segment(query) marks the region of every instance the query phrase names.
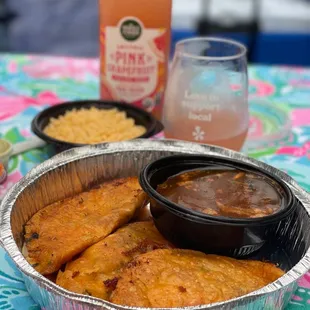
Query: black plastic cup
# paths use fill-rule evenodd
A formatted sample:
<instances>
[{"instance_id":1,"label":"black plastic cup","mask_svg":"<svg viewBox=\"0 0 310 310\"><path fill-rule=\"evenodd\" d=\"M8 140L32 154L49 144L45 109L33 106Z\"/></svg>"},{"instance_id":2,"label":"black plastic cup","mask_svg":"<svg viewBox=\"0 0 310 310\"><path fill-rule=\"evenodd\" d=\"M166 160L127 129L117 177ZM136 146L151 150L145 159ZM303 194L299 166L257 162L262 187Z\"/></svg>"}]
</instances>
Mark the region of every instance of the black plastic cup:
<instances>
[{"instance_id":1,"label":"black plastic cup","mask_svg":"<svg viewBox=\"0 0 310 310\"><path fill-rule=\"evenodd\" d=\"M51 118L56 118L64 114L68 111L75 109L88 108L94 107L98 109L111 109L116 108L120 111L126 112L127 116L134 119L136 125L140 125L146 128L146 133L136 138L150 138L163 131L164 127L156 118L149 113L132 105L119 102L96 100L84 100L82 101L77 101L67 102L50 107L37 114L33 120L31 126L33 133L46 142L55 146L57 151L61 151L75 147L84 146L88 144L71 143L53 138L44 133L44 129L48 124Z\"/></svg>"},{"instance_id":2,"label":"black plastic cup","mask_svg":"<svg viewBox=\"0 0 310 310\"><path fill-rule=\"evenodd\" d=\"M150 196L150 209L156 226L163 235L165 237L174 244L179 247L199 250L208 253L212 253L235 257L245 257L259 250L274 233L280 223L281 222L289 219L296 207L295 199L291 191L287 185L276 176L269 173L253 165L235 160L221 157L201 155L177 155L162 158L153 162L145 167L140 174L140 183L143 189ZM274 184L281 198L281 203L280 210L273 214L264 217L256 218L232 218L220 216L213 216L196 211L174 203L163 196L156 191L158 185L162 184L170 177L185 171L207 167L228 168L232 168L263 175Z\"/></svg>"}]
</instances>

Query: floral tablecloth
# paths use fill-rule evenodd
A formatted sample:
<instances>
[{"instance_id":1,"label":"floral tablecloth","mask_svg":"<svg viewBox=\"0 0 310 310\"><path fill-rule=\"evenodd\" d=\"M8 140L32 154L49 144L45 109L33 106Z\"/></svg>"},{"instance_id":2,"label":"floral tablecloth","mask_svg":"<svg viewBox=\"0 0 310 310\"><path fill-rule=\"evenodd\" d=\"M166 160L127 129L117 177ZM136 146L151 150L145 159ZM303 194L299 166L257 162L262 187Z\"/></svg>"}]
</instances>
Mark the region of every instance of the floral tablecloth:
<instances>
[{"instance_id":1,"label":"floral tablecloth","mask_svg":"<svg viewBox=\"0 0 310 310\"><path fill-rule=\"evenodd\" d=\"M0 136L14 143L24 140L31 135L30 128L30 123L34 115L49 105L53 105L65 100L98 98L98 60L49 57L14 55L0 55ZM287 172L299 182L306 190L310 191L310 69L256 66L250 68L250 102L254 104L258 100L266 99L271 110L261 111L252 110L250 136L258 136L282 126L284 121L280 116L271 117L273 108L280 108L291 121L291 128L287 137L269 142L259 149L247 148L248 154ZM20 273L0 247L0 309L34 310L39 308L31 298L25 289ZM9 187L16 182L34 166L50 157L53 153L53 149L48 146L43 148L32 150L12 158L9 164L9 175L7 181L0 186L0 200ZM287 309L310 309L310 273L299 282L299 286Z\"/></svg>"}]
</instances>

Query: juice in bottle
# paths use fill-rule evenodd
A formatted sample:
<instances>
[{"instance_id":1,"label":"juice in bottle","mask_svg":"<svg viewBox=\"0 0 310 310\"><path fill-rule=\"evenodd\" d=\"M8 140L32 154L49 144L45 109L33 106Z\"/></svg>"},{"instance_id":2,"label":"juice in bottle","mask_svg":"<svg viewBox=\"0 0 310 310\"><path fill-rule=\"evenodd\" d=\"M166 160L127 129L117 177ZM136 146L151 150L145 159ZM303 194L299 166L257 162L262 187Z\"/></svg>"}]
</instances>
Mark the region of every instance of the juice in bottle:
<instances>
[{"instance_id":1,"label":"juice in bottle","mask_svg":"<svg viewBox=\"0 0 310 310\"><path fill-rule=\"evenodd\" d=\"M106 99L126 102L135 105L153 113L157 118L161 119L161 114L163 102L163 95L166 83L168 62L170 43L170 29L172 0L99 0L100 28L100 93L101 99Z\"/></svg>"}]
</instances>

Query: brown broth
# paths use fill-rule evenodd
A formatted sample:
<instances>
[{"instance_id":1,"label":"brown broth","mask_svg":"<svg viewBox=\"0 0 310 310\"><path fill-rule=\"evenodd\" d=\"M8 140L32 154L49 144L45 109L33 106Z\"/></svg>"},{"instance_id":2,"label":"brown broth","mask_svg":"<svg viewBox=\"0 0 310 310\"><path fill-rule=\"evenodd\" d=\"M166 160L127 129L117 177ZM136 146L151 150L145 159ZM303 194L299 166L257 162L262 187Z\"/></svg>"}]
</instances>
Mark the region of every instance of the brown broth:
<instances>
[{"instance_id":1,"label":"brown broth","mask_svg":"<svg viewBox=\"0 0 310 310\"><path fill-rule=\"evenodd\" d=\"M157 187L157 191L169 200L184 207L210 215L237 218L257 218L267 216L275 213L279 211L281 206L281 197L279 193L281 189L277 183L262 175L236 169L228 170L219 170L221 169L212 170L201 169L184 172L171 177L165 182Z\"/></svg>"}]
</instances>

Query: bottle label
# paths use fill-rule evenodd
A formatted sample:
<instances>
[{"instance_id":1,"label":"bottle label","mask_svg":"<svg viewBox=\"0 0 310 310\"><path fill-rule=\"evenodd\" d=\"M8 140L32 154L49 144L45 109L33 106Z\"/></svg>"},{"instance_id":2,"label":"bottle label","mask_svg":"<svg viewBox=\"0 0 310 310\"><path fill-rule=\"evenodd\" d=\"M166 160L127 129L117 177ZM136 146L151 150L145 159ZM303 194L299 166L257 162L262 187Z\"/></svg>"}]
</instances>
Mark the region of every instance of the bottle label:
<instances>
[{"instance_id":1,"label":"bottle label","mask_svg":"<svg viewBox=\"0 0 310 310\"><path fill-rule=\"evenodd\" d=\"M160 103L165 81L164 81L166 58L165 60L166 41L166 29L157 29L145 28L142 22L138 19L134 17L126 17L119 21L118 26L109 26L101 28L101 97L106 99L108 98L135 104L151 112L156 105Z\"/></svg>"}]
</instances>

